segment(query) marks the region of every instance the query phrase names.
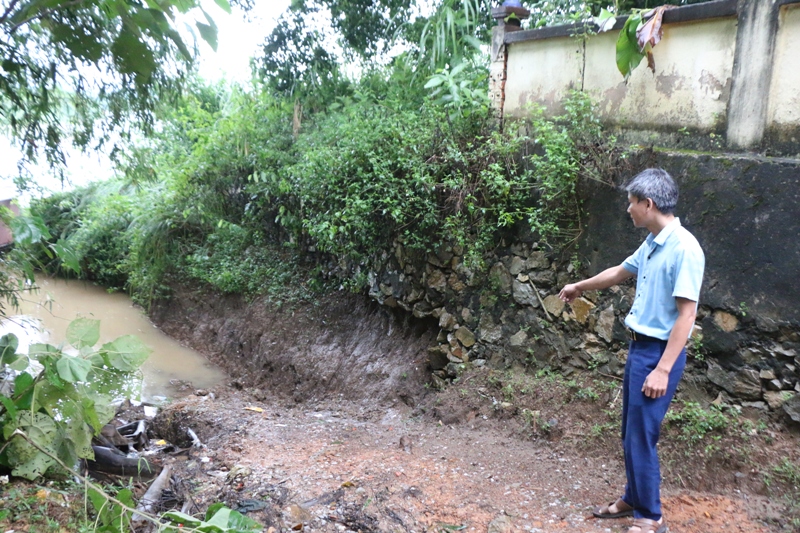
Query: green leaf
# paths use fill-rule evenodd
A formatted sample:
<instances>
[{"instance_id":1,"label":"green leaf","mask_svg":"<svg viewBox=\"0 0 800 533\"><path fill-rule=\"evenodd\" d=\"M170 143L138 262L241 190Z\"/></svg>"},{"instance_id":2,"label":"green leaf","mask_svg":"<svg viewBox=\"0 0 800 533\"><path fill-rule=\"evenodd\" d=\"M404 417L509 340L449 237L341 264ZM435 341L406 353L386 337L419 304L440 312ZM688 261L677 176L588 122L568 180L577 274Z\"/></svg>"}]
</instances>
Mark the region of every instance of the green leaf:
<instances>
[{"instance_id":1,"label":"green leaf","mask_svg":"<svg viewBox=\"0 0 800 533\"><path fill-rule=\"evenodd\" d=\"M88 497L94 508L97 513L100 514L106 505L110 504L106 498L100 492L95 489L90 487L87 492Z\"/></svg>"},{"instance_id":2,"label":"green leaf","mask_svg":"<svg viewBox=\"0 0 800 533\"><path fill-rule=\"evenodd\" d=\"M263 526L250 518L236 511L232 510L221 503L217 503L210 506L206 513L205 520L201 521L193 517L177 511L169 511L164 513L161 517L176 523L182 524L184 528L190 528L200 532L211 533L246 533L255 532L263 530Z\"/></svg>"},{"instance_id":3,"label":"green leaf","mask_svg":"<svg viewBox=\"0 0 800 533\"><path fill-rule=\"evenodd\" d=\"M640 63L645 56L639 49L636 34L636 30L641 21L641 14L632 14L629 17L619 35L616 45L616 62L619 70L626 80L630 77L631 73Z\"/></svg>"},{"instance_id":4,"label":"green leaf","mask_svg":"<svg viewBox=\"0 0 800 533\"><path fill-rule=\"evenodd\" d=\"M216 53L218 44L217 41L217 29L213 26L197 21L196 25L202 38L207 42Z\"/></svg>"},{"instance_id":5,"label":"green leaf","mask_svg":"<svg viewBox=\"0 0 800 533\"><path fill-rule=\"evenodd\" d=\"M261 524L237 511L231 510L228 516L228 520L227 524L230 529L237 532L251 532L260 531L264 528Z\"/></svg>"},{"instance_id":6,"label":"green leaf","mask_svg":"<svg viewBox=\"0 0 800 533\"><path fill-rule=\"evenodd\" d=\"M445 80L444 76L439 75L435 75L425 84L424 88L427 89L437 87L443 84Z\"/></svg>"},{"instance_id":7,"label":"green leaf","mask_svg":"<svg viewBox=\"0 0 800 533\"><path fill-rule=\"evenodd\" d=\"M103 54L103 45L99 42L95 36L88 32L86 28L78 26L70 26L60 23L54 22L50 29L53 42L65 45L75 56L90 62L95 63L101 59Z\"/></svg>"},{"instance_id":8,"label":"green leaf","mask_svg":"<svg viewBox=\"0 0 800 533\"><path fill-rule=\"evenodd\" d=\"M228 0L215 0L215 3L226 12L229 14L232 12L230 4Z\"/></svg>"},{"instance_id":9,"label":"green leaf","mask_svg":"<svg viewBox=\"0 0 800 533\"><path fill-rule=\"evenodd\" d=\"M70 464L80 458L89 459L94 459L94 453L91 445L91 441L94 434L93 428L88 424L81 404L70 403L70 408L64 409L64 415L65 419L64 426L65 440L69 441L70 449L76 456L74 460L67 463Z\"/></svg>"},{"instance_id":10,"label":"green leaf","mask_svg":"<svg viewBox=\"0 0 800 533\"><path fill-rule=\"evenodd\" d=\"M88 491L88 496L98 515L99 527L96 531L107 533L122 533L130 530L131 513L115 503L110 501L100 492L90 488ZM129 507L134 507L133 495L130 489L122 489L115 496L117 500Z\"/></svg>"},{"instance_id":11,"label":"green leaf","mask_svg":"<svg viewBox=\"0 0 800 533\"><path fill-rule=\"evenodd\" d=\"M144 42L142 42L137 34L126 25L124 25L122 30L113 43L111 49L118 67L121 73L135 75L137 83L142 84L146 83L152 74L157 69L157 64L152 51Z\"/></svg>"},{"instance_id":12,"label":"green leaf","mask_svg":"<svg viewBox=\"0 0 800 533\"><path fill-rule=\"evenodd\" d=\"M18 357L13 363L9 364L9 368L15 371L21 372L27 369L30 363L29 357L17 353Z\"/></svg>"},{"instance_id":13,"label":"green leaf","mask_svg":"<svg viewBox=\"0 0 800 533\"><path fill-rule=\"evenodd\" d=\"M616 22L616 16L605 8L602 8L599 16L594 18L594 22L598 27L598 32L601 33L608 31L612 29Z\"/></svg>"},{"instance_id":14,"label":"green leaf","mask_svg":"<svg viewBox=\"0 0 800 533\"><path fill-rule=\"evenodd\" d=\"M190 515L176 511L168 511L162 514L162 518L173 521L175 523L183 524L184 528L194 528L201 525L204 522Z\"/></svg>"},{"instance_id":15,"label":"green leaf","mask_svg":"<svg viewBox=\"0 0 800 533\"><path fill-rule=\"evenodd\" d=\"M222 503L219 502L212 505L207 509L204 526L215 526L224 531L246 532L255 531L260 531L262 528L261 524L238 512L227 507Z\"/></svg>"},{"instance_id":16,"label":"green leaf","mask_svg":"<svg viewBox=\"0 0 800 533\"><path fill-rule=\"evenodd\" d=\"M125 372L131 372L137 370L150 354L151 349L144 345L135 335L128 335L119 338L102 346L101 351L109 366Z\"/></svg>"},{"instance_id":17,"label":"green leaf","mask_svg":"<svg viewBox=\"0 0 800 533\"><path fill-rule=\"evenodd\" d=\"M14 240L17 244L28 245L36 244L43 239L50 238L50 233L41 217L35 216L17 216L9 221L9 226L12 232Z\"/></svg>"},{"instance_id":18,"label":"green leaf","mask_svg":"<svg viewBox=\"0 0 800 533\"><path fill-rule=\"evenodd\" d=\"M47 381L57 388L64 388L64 382L60 378L56 367L56 363L61 358L49 357L41 357L39 360L42 364L44 368L43 372ZM64 357L63 353L61 357Z\"/></svg>"},{"instance_id":19,"label":"green leaf","mask_svg":"<svg viewBox=\"0 0 800 533\"><path fill-rule=\"evenodd\" d=\"M484 43L475 37L470 35L464 35L463 38L465 41L477 51L481 51L484 45Z\"/></svg>"},{"instance_id":20,"label":"green leaf","mask_svg":"<svg viewBox=\"0 0 800 533\"><path fill-rule=\"evenodd\" d=\"M221 529L226 530L228 529L229 520L232 510L228 508L223 506L222 508L218 508L210 518L208 516L206 519L206 524L210 526L215 526Z\"/></svg>"},{"instance_id":21,"label":"green leaf","mask_svg":"<svg viewBox=\"0 0 800 533\"><path fill-rule=\"evenodd\" d=\"M34 343L29 346L28 351L28 355L38 360L42 357L53 356L57 356L62 353L58 348L54 346L49 344L39 343Z\"/></svg>"},{"instance_id":22,"label":"green leaf","mask_svg":"<svg viewBox=\"0 0 800 533\"><path fill-rule=\"evenodd\" d=\"M69 384L65 386L59 386L53 385L49 380L41 380L36 383L34 397L36 402L32 409L39 410L43 410L52 417L57 417L66 416L66 410L71 403L75 403L80 401L80 396L76 390L75 385Z\"/></svg>"},{"instance_id":23,"label":"green leaf","mask_svg":"<svg viewBox=\"0 0 800 533\"><path fill-rule=\"evenodd\" d=\"M91 363L85 359L64 355L57 361L56 366L60 378L70 383L86 381L88 374L92 367Z\"/></svg>"},{"instance_id":24,"label":"green leaf","mask_svg":"<svg viewBox=\"0 0 800 533\"><path fill-rule=\"evenodd\" d=\"M84 318L78 318L70 323L66 330L67 341L73 346L78 349L94 346L98 342L100 335L99 331L100 325L100 320Z\"/></svg>"},{"instance_id":25,"label":"green leaf","mask_svg":"<svg viewBox=\"0 0 800 533\"><path fill-rule=\"evenodd\" d=\"M13 398L17 408L21 410L30 409L34 392L33 383L34 385L34 379L28 372L23 372L16 377L14 381L14 394Z\"/></svg>"},{"instance_id":26,"label":"green leaf","mask_svg":"<svg viewBox=\"0 0 800 533\"><path fill-rule=\"evenodd\" d=\"M467 62L462 62L457 65L451 70L451 77L455 77L457 76L466 69L469 65Z\"/></svg>"},{"instance_id":27,"label":"green leaf","mask_svg":"<svg viewBox=\"0 0 800 533\"><path fill-rule=\"evenodd\" d=\"M51 246L53 250L59 258L63 266L77 274L81 273L80 261L82 258L76 248L67 243L67 241L63 239L59 239L56 243Z\"/></svg>"},{"instance_id":28,"label":"green leaf","mask_svg":"<svg viewBox=\"0 0 800 533\"><path fill-rule=\"evenodd\" d=\"M151 9L162 11L164 11L164 7L154 0L146 0L145 2L147 6Z\"/></svg>"},{"instance_id":29,"label":"green leaf","mask_svg":"<svg viewBox=\"0 0 800 533\"><path fill-rule=\"evenodd\" d=\"M86 397L82 401L82 406L86 415L86 421L98 434L103 426L114 418L116 412L116 408L112 403L113 400L111 396L93 391L85 391Z\"/></svg>"},{"instance_id":30,"label":"green leaf","mask_svg":"<svg viewBox=\"0 0 800 533\"><path fill-rule=\"evenodd\" d=\"M171 28L167 30L166 29L165 34L176 46L185 60L190 61L194 58L186 46L178 32Z\"/></svg>"},{"instance_id":31,"label":"green leaf","mask_svg":"<svg viewBox=\"0 0 800 533\"><path fill-rule=\"evenodd\" d=\"M55 464L55 460L39 450L20 436L12 437L8 452L8 460L14 468L12 474L26 479L33 480L42 475L51 465ZM55 452L53 445L58 436L58 428L56 422L49 416L42 413L32 413L28 411L18 413L17 428L24 432L32 441L46 450Z\"/></svg>"},{"instance_id":32,"label":"green leaf","mask_svg":"<svg viewBox=\"0 0 800 533\"><path fill-rule=\"evenodd\" d=\"M2 403L6 410L6 414L9 419L15 419L18 411L13 401L9 398L0 394L0 403Z\"/></svg>"},{"instance_id":33,"label":"green leaf","mask_svg":"<svg viewBox=\"0 0 800 533\"><path fill-rule=\"evenodd\" d=\"M19 342L17 336L10 333L0 337L0 367L6 364L10 365L20 357L16 352Z\"/></svg>"},{"instance_id":34,"label":"green leaf","mask_svg":"<svg viewBox=\"0 0 800 533\"><path fill-rule=\"evenodd\" d=\"M101 369L107 364L105 360L100 352L94 352L85 358L91 363L94 368Z\"/></svg>"}]
</instances>

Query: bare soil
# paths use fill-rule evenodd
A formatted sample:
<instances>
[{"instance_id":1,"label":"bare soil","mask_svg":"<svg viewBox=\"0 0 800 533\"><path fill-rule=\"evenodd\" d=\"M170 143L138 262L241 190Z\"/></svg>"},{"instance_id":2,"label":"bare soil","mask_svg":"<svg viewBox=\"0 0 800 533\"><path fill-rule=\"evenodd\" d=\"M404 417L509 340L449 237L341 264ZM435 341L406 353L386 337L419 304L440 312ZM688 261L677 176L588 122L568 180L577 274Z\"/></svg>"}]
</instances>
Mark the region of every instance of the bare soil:
<instances>
[{"instance_id":1,"label":"bare soil","mask_svg":"<svg viewBox=\"0 0 800 533\"><path fill-rule=\"evenodd\" d=\"M232 380L203 395L190 394L167 407L157 418L159 435L185 446L187 428L196 432L204 446L163 460L173 465L181 494L192 501L194 513L219 500L263 523L269 531L453 532L625 532L631 519L599 520L591 518L591 507L614 500L624 487L624 473L617 435L618 381L586 375L570 379L511 370L471 369L441 393L426 388L425 350L435 332L348 295L296 310L272 311L264 303L206 299L188 290L153 313L162 328L226 368ZM687 533L791 531L798 489L773 470L783 459L798 465L797 435L779 421L758 417L751 423L738 416L735 429L709 431L696 443L684 423L666 424L660 452L664 474L663 505L670 531Z\"/></svg>"},{"instance_id":2,"label":"bare soil","mask_svg":"<svg viewBox=\"0 0 800 533\"><path fill-rule=\"evenodd\" d=\"M631 519L601 520L591 519L591 506L614 499L624 483L623 467L617 453L603 459L587 457L574 447L521 439L496 420L483 420L483 424L442 425L426 416L414 416L412 409L400 403L381 405L336 401L297 406L276 401L256 402L248 393L222 388L216 397L189 397L172 405L163 415L179 426L194 427L206 448L193 450L188 456L171 460L179 478L188 481L198 512L217 500L244 510L253 499L267 505L249 515L280 532L301 527L309 531L452 531L463 527L465 531L541 531L626 532ZM666 488L663 508L672 531L689 533L738 531L745 532L779 531L780 508L766 498L733 490L701 492Z\"/></svg>"}]
</instances>

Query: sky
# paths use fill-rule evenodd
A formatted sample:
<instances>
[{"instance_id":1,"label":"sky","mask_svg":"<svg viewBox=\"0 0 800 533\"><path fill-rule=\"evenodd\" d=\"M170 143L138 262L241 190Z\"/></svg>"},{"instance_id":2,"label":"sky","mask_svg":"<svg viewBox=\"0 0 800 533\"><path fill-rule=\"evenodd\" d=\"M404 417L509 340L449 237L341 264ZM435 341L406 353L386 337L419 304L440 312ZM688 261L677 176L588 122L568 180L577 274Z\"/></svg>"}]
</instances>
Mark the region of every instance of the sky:
<instances>
[{"instance_id":1,"label":"sky","mask_svg":"<svg viewBox=\"0 0 800 533\"><path fill-rule=\"evenodd\" d=\"M289 6L290 0L257 0L249 16L249 21L245 21L243 15L234 9L232 14L228 14L216 5L213 0L203 0L203 6L218 26L218 48L215 53L209 45L200 39L198 69L200 76L209 80L225 79L244 84L250 80L250 59L275 25L278 18ZM35 170L38 183L47 190L55 192L112 176L113 169L104 154L82 154L68 151L67 175L69 182L64 184L50 175L44 167ZM21 156L7 139L0 137L0 200L19 196L11 178L17 173L16 166ZM30 196L26 194L19 199L23 205L28 203Z\"/></svg>"},{"instance_id":2,"label":"sky","mask_svg":"<svg viewBox=\"0 0 800 533\"><path fill-rule=\"evenodd\" d=\"M257 0L256 5L250 13L251 22L244 22L241 15L235 11L230 15L226 13L213 2L206 1L206 8L218 27L218 49L216 54L205 42L201 42L201 50L200 75L208 79L219 79L224 76L229 80L243 83L248 81L250 76L249 62L257 48L271 31L280 15L288 8L291 0Z\"/></svg>"}]
</instances>

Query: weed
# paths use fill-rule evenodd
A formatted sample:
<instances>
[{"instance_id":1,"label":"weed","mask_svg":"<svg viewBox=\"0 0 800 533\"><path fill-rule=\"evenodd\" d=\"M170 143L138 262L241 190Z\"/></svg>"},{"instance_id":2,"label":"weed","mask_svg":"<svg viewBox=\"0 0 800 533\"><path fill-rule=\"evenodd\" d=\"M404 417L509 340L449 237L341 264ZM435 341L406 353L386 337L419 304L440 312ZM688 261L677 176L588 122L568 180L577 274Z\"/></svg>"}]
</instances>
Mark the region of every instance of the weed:
<instances>
[{"instance_id":1,"label":"weed","mask_svg":"<svg viewBox=\"0 0 800 533\"><path fill-rule=\"evenodd\" d=\"M531 427L533 423L535 417L534 412L527 408L523 408L521 414L523 419L523 423L526 428Z\"/></svg>"},{"instance_id":2,"label":"weed","mask_svg":"<svg viewBox=\"0 0 800 533\"><path fill-rule=\"evenodd\" d=\"M686 454L691 453L691 448L698 444L711 434L725 430L732 425L732 418L723 412L723 408L713 406L708 409L702 408L698 402L683 402L683 406L678 409L673 409L668 412L665 418L666 422L680 429L679 439L691 445L686 449ZM717 437L712 440L719 440Z\"/></svg>"},{"instance_id":3,"label":"weed","mask_svg":"<svg viewBox=\"0 0 800 533\"><path fill-rule=\"evenodd\" d=\"M579 388L576 393L576 397L581 400L586 400L594 402L599 400L599 395L591 386L583 388Z\"/></svg>"},{"instance_id":4,"label":"weed","mask_svg":"<svg viewBox=\"0 0 800 533\"><path fill-rule=\"evenodd\" d=\"M587 362L587 366L590 371L594 371L601 367L609 362L609 356L606 354L601 352L601 353L592 354Z\"/></svg>"},{"instance_id":5,"label":"weed","mask_svg":"<svg viewBox=\"0 0 800 533\"><path fill-rule=\"evenodd\" d=\"M690 342L691 340L690 351L696 360L700 361L705 361L705 356L703 350L703 338L701 334L696 334L691 337Z\"/></svg>"},{"instance_id":6,"label":"weed","mask_svg":"<svg viewBox=\"0 0 800 533\"><path fill-rule=\"evenodd\" d=\"M45 485L12 483L12 488L0 496L0 527L0 531L13 530L11 523L19 527L19 521L25 521L27 530L45 533L59 533L63 531L72 531L78 533L87 533L94 530L92 519L85 514L82 504L83 500L82 487L71 482L52 482Z\"/></svg>"},{"instance_id":7,"label":"weed","mask_svg":"<svg viewBox=\"0 0 800 533\"><path fill-rule=\"evenodd\" d=\"M793 531L800 530L796 527L800 524L800 464L787 458L783 458L781 462L773 466L762 474L764 484L770 491L780 495L787 505L789 509L789 517L790 522L794 527Z\"/></svg>"},{"instance_id":8,"label":"weed","mask_svg":"<svg viewBox=\"0 0 800 533\"><path fill-rule=\"evenodd\" d=\"M617 431L618 425L614 423L607 423L601 424L597 423L592 426L590 431L590 435L595 438L599 438L604 436L608 433Z\"/></svg>"},{"instance_id":9,"label":"weed","mask_svg":"<svg viewBox=\"0 0 800 533\"><path fill-rule=\"evenodd\" d=\"M746 317L749 310L748 305L744 302L740 302L739 305L739 312L742 317Z\"/></svg>"},{"instance_id":10,"label":"weed","mask_svg":"<svg viewBox=\"0 0 800 533\"><path fill-rule=\"evenodd\" d=\"M509 402L513 401L515 394L515 390L513 384L510 382L503 386L502 391L505 401Z\"/></svg>"},{"instance_id":11,"label":"weed","mask_svg":"<svg viewBox=\"0 0 800 533\"><path fill-rule=\"evenodd\" d=\"M783 458L782 462L772 468L776 476L786 482L798 489L800 489L800 464L791 461L787 458Z\"/></svg>"},{"instance_id":12,"label":"weed","mask_svg":"<svg viewBox=\"0 0 800 533\"><path fill-rule=\"evenodd\" d=\"M572 267L572 271L575 273L579 272L582 266L582 263L576 251L572 256L570 262L570 266Z\"/></svg>"}]
</instances>

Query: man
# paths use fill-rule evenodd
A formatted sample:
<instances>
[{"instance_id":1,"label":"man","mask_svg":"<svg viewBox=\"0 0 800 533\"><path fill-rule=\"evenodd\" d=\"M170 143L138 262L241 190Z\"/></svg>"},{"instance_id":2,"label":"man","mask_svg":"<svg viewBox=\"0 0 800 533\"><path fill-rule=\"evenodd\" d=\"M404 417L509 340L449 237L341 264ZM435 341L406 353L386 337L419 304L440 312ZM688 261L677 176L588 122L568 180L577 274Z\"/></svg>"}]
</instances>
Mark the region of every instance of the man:
<instances>
[{"instance_id":1,"label":"man","mask_svg":"<svg viewBox=\"0 0 800 533\"><path fill-rule=\"evenodd\" d=\"M682 374L686 360L685 345L694 325L705 261L701 246L673 214L679 197L677 185L666 171L659 169L648 169L635 176L626 186L629 204L627 210L635 226L648 228L650 233L638 249L620 265L608 269L595 276L564 287L558 296L566 302L571 302L585 291L605 289L637 275L636 295L629 314L625 320L631 338L623 385L622 435L627 483L623 496L609 505L595 508L593 515L599 518L614 518L633 515L634 523L628 533L664 533L667 529L662 515L659 489L661 479L656 447L661 425Z\"/></svg>"}]
</instances>

